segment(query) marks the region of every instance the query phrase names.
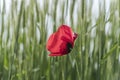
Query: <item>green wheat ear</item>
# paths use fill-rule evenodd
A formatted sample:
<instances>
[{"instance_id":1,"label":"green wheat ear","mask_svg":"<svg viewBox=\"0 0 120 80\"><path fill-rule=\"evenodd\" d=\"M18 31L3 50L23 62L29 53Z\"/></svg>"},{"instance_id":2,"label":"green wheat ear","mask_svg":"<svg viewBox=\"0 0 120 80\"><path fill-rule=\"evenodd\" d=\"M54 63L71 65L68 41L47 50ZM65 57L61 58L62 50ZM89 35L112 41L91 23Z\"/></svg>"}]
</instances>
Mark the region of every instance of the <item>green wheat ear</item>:
<instances>
[{"instance_id":1,"label":"green wheat ear","mask_svg":"<svg viewBox=\"0 0 120 80\"><path fill-rule=\"evenodd\" d=\"M110 51L105 54L106 55L102 57L104 58L101 59L101 64L105 62L109 56L113 54L116 49L118 49L118 44L116 43L110 50Z\"/></svg>"}]
</instances>

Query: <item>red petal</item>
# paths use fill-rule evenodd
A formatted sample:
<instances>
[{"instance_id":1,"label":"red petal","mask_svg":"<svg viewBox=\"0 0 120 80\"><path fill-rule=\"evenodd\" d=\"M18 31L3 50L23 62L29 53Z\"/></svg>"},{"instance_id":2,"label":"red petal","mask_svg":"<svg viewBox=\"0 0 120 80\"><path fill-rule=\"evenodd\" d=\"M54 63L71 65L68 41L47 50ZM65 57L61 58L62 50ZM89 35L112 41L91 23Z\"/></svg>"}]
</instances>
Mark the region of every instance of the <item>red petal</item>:
<instances>
[{"instance_id":1,"label":"red petal","mask_svg":"<svg viewBox=\"0 0 120 80\"><path fill-rule=\"evenodd\" d=\"M49 56L61 56L65 54L57 53L50 53Z\"/></svg>"},{"instance_id":2,"label":"red petal","mask_svg":"<svg viewBox=\"0 0 120 80\"><path fill-rule=\"evenodd\" d=\"M67 25L63 25L59 27L57 32L53 33L49 38L47 44L47 46L46 46L49 51L51 52L50 56L58 56L63 55L68 53L68 46L67 45L68 43L72 45L72 48L74 44L74 40L75 40L77 36L75 35L73 35L73 33L70 27L66 26Z\"/></svg>"},{"instance_id":3,"label":"red petal","mask_svg":"<svg viewBox=\"0 0 120 80\"><path fill-rule=\"evenodd\" d=\"M74 41L77 37L79 35L75 33L74 33L73 36Z\"/></svg>"}]
</instances>

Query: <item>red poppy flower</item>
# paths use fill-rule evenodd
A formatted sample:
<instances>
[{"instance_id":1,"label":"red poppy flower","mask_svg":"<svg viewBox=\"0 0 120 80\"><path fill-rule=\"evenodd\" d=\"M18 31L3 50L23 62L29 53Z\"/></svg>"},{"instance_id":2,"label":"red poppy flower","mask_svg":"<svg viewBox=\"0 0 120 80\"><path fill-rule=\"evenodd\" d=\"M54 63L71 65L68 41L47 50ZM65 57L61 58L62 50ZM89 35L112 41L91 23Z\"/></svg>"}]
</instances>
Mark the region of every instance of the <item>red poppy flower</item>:
<instances>
[{"instance_id":1,"label":"red poppy flower","mask_svg":"<svg viewBox=\"0 0 120 80\"><path fill-rule=\"evenodd\" d=\"M61 56L69 53L73 47L74 46L74 42L77 37L77 35L75 32L74 34L72 30L69 26L65 25L61 25L56 32L51 35L48 40L46 47L46 48L52 53L48 55L51 56Z\"/></svg>"}]
</instances>

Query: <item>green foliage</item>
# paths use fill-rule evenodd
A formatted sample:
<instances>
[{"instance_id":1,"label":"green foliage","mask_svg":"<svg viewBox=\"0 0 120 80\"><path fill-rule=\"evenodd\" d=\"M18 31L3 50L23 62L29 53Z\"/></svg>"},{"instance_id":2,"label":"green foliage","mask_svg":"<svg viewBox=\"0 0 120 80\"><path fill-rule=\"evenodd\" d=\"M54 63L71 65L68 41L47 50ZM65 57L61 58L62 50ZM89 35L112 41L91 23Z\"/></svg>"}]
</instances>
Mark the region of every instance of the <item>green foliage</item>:
<instances>
[{"instance_id":1,"label":"green foliage","mask_svg":"<svg viewBox=\"0 0 120 80\"><path fill-rule=\"evenodd\" d=\"M120 23L120 0L110 0L110 7L108 12L106 12L106 0L103 2L99 0L99 9L98 7L99 13L98 17L94 20L92 14L92 9L94 0L79 0L64 0L52 0L52 5L50 4L50 0L42 0L43 7L39 4L39 0L27 0L20 0L20 3L16 0L12 0L10 10L7 14L5 8L5 1L8 0L3 0L3 10L0 5L0 24L1 29L0 36L0 80L119 80L120 78ZM68 23L66 22L68 14L70 19L70 25L74 31L75 31L79 34L77 40L75 41L75 45L72 51L67 55L59 57L48 57L49 52L46 49L46 42L48 38L51 33L56 31L59 25ZM74 12L77 4L78 7L75 15ZM109 27L106 32L106 28ZM61 18L56 18L59 16ZM77 20L74 20L74 16L75 18ZM93 25L93 20L95 21ZM7 35L4 34L7 32ZM75 17L77 14L77 18Z\"/></svg>"}]
</instances>

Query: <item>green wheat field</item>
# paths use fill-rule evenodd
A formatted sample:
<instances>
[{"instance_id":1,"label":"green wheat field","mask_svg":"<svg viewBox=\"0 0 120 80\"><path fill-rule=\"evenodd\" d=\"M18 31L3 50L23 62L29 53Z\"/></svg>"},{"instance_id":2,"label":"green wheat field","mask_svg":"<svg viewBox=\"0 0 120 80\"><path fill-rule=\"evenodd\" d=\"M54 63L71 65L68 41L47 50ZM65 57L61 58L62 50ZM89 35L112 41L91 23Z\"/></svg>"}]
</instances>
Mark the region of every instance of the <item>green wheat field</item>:
<instances>
[{"instance_id":1,"label":"green wheat field","mask_svg":"<svg viewBox=\"0 0 120 80\"><path fill-rule=\"evenodd\" d=\"M0 80L120 80L120 0L4 0L0 0ZM48 56L49 52L46 48L46 43L50 35L57 30L60 25L65 24L71 27L73 31L79 34L79 35L75 42L75 46L69 54L59 57L52 57ZM94 6L95 1L99 3ZM11 4L7 3L7 1L11 1ZM6 8L9 4L9 10Z\"/></svg>"}]
</instances>

